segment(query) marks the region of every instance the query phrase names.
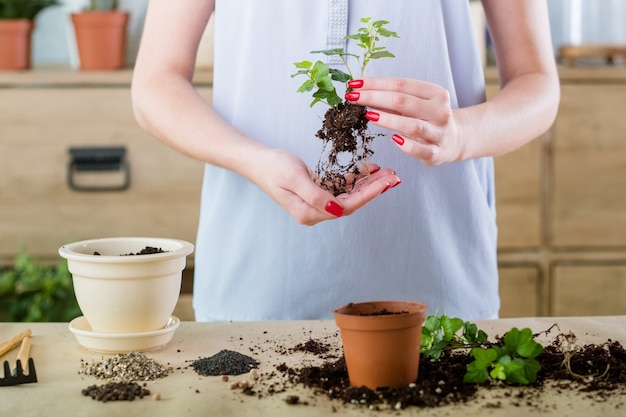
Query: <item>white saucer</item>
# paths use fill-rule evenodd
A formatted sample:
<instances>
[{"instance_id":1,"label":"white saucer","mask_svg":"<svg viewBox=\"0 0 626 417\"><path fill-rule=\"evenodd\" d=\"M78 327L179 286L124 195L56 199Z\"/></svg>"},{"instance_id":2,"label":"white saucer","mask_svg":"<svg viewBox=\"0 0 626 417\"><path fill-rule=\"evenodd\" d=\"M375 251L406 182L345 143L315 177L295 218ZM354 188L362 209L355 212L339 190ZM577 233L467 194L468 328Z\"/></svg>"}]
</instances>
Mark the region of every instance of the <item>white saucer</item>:
<instances>
[{"instance_id":1,"label":"white saucer","mask_svg":"<svg viewBox=\"0 0 626 417\"><path fill-rule=\"evenodd\" d=\"M175 331L180 326L180 319L174 316L169 318L164 328L153 331L137 333L96 333L92 331L90 326L84 316L81 316L76 318L69 323L69 329L75 336L80 344L84 347L92 351L104 353L125 353L131 351L145 351L155 349L163 346L170 342Z\"/></svg>"}]
</instances>

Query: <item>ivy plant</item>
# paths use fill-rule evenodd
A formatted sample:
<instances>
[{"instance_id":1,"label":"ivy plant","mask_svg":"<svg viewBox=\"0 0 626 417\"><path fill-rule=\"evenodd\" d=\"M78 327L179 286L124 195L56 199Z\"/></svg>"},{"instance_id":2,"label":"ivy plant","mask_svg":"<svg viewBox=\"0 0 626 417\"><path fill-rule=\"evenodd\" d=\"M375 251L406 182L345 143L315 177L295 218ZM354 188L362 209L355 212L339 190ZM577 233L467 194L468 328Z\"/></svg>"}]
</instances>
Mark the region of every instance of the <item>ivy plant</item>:
<instances>
[{"instance_id":1,"label":"ivy plant","mask_svg":"<svg viewBox=\"0 0 626 417\"><path fill-rule=\"evenodd\" d=\"M422 328L421 341L421 353L426 357L435 359L439 359L444 350L448 350L475 347L488 343L488 337L486 333L478 328L475 324L465 321L459 318L455 318L444 315L439 316L436 311L435 315L428 316Z\"/></svg>"},{"instance_id":2,"label":"ivy plant","mask_svg":"<svg viewBox=\"0 0 626 417\"><path fill-rule=\"evenodd\" d=\"M543 346L536 342L530 329L526 328L522 329L513 328L504 335L502 345L494 345L488 348L473 348L470 353L475 360L467 365L467 371L464 377L464 382L473 383L483 383L489 379L505 381L510 384L527 385L536 381L537 374L542 367L535 358L543 352Z\"/></svg>"}]
</instances>

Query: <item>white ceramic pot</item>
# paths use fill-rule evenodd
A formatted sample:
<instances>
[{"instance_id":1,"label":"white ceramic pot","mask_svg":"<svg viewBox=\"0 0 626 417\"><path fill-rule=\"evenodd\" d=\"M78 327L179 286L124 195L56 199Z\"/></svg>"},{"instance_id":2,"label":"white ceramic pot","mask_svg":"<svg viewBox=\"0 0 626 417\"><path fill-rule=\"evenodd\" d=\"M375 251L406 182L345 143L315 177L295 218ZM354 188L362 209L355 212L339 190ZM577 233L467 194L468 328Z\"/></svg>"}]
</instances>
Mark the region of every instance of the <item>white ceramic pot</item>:
<instances>
[{"instance_id":1,"label":"white ceramic pot","mask_svg":"<svg viewBox=\"0 0 626 417\"><path fill-rule=\"evenodd\" d=\"M162 238L136 237L114 237L81 241L65 245L58 249L60 256L68 260L68 269L72 275L75 294L82 312L93 331L103 333L128 333L147 332L163 329L170 318L179 297L183 270L186 264L186 256L194 250L193 244L181 240ZM147 247L161 248L164 252L160 253L123 256L127 254L135 254Z\"/></svg>"}]
</instances>

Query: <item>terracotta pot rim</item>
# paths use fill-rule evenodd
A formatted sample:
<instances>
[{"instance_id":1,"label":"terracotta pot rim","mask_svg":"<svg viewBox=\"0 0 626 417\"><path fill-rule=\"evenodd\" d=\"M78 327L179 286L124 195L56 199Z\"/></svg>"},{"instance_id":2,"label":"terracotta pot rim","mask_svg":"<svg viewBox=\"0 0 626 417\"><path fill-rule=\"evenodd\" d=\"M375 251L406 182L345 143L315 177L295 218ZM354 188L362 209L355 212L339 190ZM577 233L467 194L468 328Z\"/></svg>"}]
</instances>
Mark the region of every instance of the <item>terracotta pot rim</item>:
<instances>
[{"instance_id":1,"label":"terracotta pot rim","mask_svg":"<svg viewBox=\"0 0 626 417\"><path fill-rule=\"evenodd\" d=\"M424 303L412 301L396 300L382 300L380 301L369 301L348 303L333 310L335 314L347 316L357 316L365 318L387 318L415 314L419 314L423 312L427 309L427 305ZM399 313L401 314L377 315L368 314L368 312L374 312L381 309L387 309L395 313ZM392 306L397 306L401 307L401 311L397 311L400 309L391 309Z\"/></svg>"},{"instance_id":2,"label":"terracotta pot rim","mask_svg":"<svg viewBox=\"0 0 626 417\"><path fill-rule=\"evenodd\" d=\"M124 26L130 17L130 13L126 11L84 11L77 13L71 13L71 19L74 24L80 24L88 25L117 23Z\"/></svg>"},{"instance_id":3,"label":"terracotta pot rim","mask_svg":"<svg viewBox=\"0 0 626 417\"><path fill-rule=\"evenodd\" d=\"M122 10L86 10L84 11L70 13L71 16L92 15L118 15L122 14L127 16L130 12Z\"/></svg>"},{"instance_id":4,"label":"terracotta pot rim","mask_svg":"<svg viewBox=\"0 0 626 417\"><path fill-rule=\"evenodd\" d=\"M11 27L15 29L20 28L31 30L34 26L34 21L30 19L0 19L0 25L5 28L9 28Z\"/></svg>"},{"instance_id":5,"label":"terracotta pot rim","mask_svg":"<svg viewBox=\"0 0 626 417\"><path fill-rule=\"evenodd\" d=\"M334 312L335 321L338 327L343 330L372 331L380 331L397 330L423 324L426 314L427 305L421 302L403 301L370 301L368 302L350 303L335 309ZM401 314L379 315L366 314L378 311L384 308L394 312L402 312ZM395 306L399 308L392 308Z\"/></svg>"}]
</instances>

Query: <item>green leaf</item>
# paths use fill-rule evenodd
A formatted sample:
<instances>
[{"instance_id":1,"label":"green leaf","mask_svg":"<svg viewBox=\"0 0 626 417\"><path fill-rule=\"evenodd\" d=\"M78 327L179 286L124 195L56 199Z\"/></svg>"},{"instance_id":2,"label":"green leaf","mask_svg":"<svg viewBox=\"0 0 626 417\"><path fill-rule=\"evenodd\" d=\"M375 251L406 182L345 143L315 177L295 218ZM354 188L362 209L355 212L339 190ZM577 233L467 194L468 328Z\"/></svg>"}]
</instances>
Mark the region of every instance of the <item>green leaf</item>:
<instances>
[{"instance_id":1,"label":"green leaf","mask_svg":"<svg viewBox=\"0 0 626 417\"><path fill-rule=\"evenodd\" d=\"M307 80L298 88L297 92L308 92L313 90L314 87L315 89L315 85L312 80Z\"/></svg>"},{"instance_id":2,"label":"green leaf","mask_svg":"<svg viewBox=\"0 0 626 417\"><path fill-rule=\"evenodd\" d=\"M452 340L457 331L463 327L463 321L459 318L450 318L446 316L442 316L441 321L441 326L444 333L443 340L448 341Z\"/></svg>"},{"instance_id":3,"label":"green leaf","mask_svg":"<svg viewBox=\"0 0 626 417\"><path fill-rule=\"evenodd\" d=\"M320 53L329 56L344 55L345 53L343 48L333 48L335 49L322 50L318 50L312 51L310 52L315 54Z\"/></svg>"},{"instance_id":4,"label":"green leaf","mask_svg":"<svg viewBox=\"0 0 626 417\"><path fill-rule=\"evenodd\" d=\"M378 34L384 37L392 37L399 38L399 37L396 32L390 31L382 27L379 30Z\"/></svg>"},{"instance_id":5,"label":"green leaf","mask_svg":"<svg viewBox=\"0 0 626 417\"><path fill-rule=\"evenodd\" d=\"M306 70L302 72L300 71L297 73L307 73L310 68L311 68L313 64L311 61L305 61L297 62L293 64L297 67L295 68Z\"/></svg>"},{"instance_id":6,"label":"green leaf","mask_svg":"<svg viewBox=\"0 0 626 417\"><path fill-rule=\"evenodd\" d=\"M534 383L536 381L538 372L541 370L541 366L539 362L537 360L533 359L527 359L525 362L524 367L525 373L527 378L530 383Z\"/></svg>"},{"instance_id":7,"label":"green leaf","mask_svg":"<svg viewBox=\"0 0 626 417\"><path fill-rule=\"evenodd\" d=\"M534 358L540 354L543 350L542 346L534 340L531 330L528 327L521 330L513 328L505 334L504 338L505 346L510 353L514 353L525 358Z\"/></svg>"},{"instance_id":8,"label":"green leaf","mask_svg":"<svg viewBox=\"0 0 626 417\"><path fill-rule=\"evenodd\" d=\"M332 68L330 68L329 71L331 77L333 81L335 81L345 83L351 80L352 80L352 76L340 70Z\"/></svg>"},{"instance_id":9,"label":"green leaf","mask_svg":"<svg viewBox=\"0 0 626 417\"><path fill-rule=\"evenodd\" d=\"M330 77L326 76L316 80L316 84L319 89L324 91L336 93L335 88Z\"/></svg>"},{"instance_id":10,"label":"green leaf","mask_svg":"<svg viewBox=\"0 0 626 417\"><path fill-rule=\"evenodd\" d=\"M501 380L506 380L507 378L507 374L505 371L505 365L501 363L496 363L496 364L489 373L489 376L494 379Z\"/></svg>"},{"instance_id":11,"label":"green leaf","mask_svg":"<svg viewBox=\"0 0 626 417\"><path fill-rule=\"evenodd\" d=\"M529 380L527 379L524 367L524 359L518 358L511 359L507 354L499 360L499 364L503 364L505 373L505 378L500 378L498 379L508 380L509 383L514 384L520 384L525 385L529 384Z\"/></svg>"},{"instance_id":12,"label":"green leaf","mask_svg":"<svg viewBox=\"0 0 626 417\"><path fill-rule=\"evenodd\" d=\"M390 58L394 58L396 56L395 55L387 51L381 51L379 52L375 52L370 55L370 59Z\"/></svg>"},{"instance_id":13,"label":"green leaf","mask_svg":"<svg viewBox=\"0 0 626 417\"><path fill-rule=\"evenodd\" d=\"M476 362L471 362L473 363L468 364L466 368L466 372L463 379L463 383L477 383L479 384L485 382L489 377L487 369Z\"/></svg>"},{"instance_id":14,"label":"green leaf","mask_svg":"<svg viewBox=\"0 0 626 417\"><path fill-rule=\"evenodd\" d=\"M474 348L469 352L475 358L475 362L481 366L481 367L485 367L489 364L497 360L498 356L498 352L492 348L485 349L481 348Z\"/></svg>"}]
</instances>

